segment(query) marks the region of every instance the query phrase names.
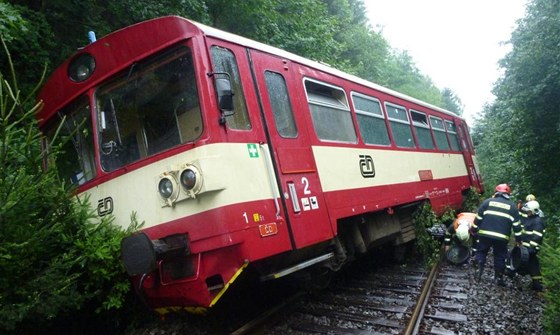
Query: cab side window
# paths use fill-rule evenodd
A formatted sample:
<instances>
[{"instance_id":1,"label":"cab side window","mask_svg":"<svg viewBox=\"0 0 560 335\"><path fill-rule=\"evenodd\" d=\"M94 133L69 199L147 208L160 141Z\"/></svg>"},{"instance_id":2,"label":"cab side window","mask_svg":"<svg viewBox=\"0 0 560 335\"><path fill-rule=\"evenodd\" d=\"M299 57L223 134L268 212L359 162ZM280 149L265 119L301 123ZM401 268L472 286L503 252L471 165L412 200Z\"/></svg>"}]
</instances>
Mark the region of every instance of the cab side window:
<instances>
[{"instance_id":1,"label":"cab side window","mask_svg":"<svg viewBox=\"0 0 560 335\"><path fill-rule=\"evenodd\" d=\"M230 76L233 93L234 107L234 111L233 115L227 116L226 121L227 126L231 129L246 130L250 130L251 126L241 80L237 63L235 56L231 50L218 46L212 46L211 49L212 58L215 72L227 72Z\"/></svg>"},{"instance_id":2,"label":"cab side window","mask_svg":"<svg viewBox=\"0 0 560 335\"><path fill-rule=\"evenodd\" d=\"M86 96L78 98L76 102L62 109L59 114L63 119L63 124L61 125L57 122L52 122L46 132L46 140L49 146L52 145L62 144L60 153L56 156L56 161L52 160L48 160L48 167L54 166L57 170L60 178L76 186L80 185L92 179L96 174L95 154L91 113L89 102ZM59 132L56 143L55 140L58 130Z\"/></svg>"}]
</instances>

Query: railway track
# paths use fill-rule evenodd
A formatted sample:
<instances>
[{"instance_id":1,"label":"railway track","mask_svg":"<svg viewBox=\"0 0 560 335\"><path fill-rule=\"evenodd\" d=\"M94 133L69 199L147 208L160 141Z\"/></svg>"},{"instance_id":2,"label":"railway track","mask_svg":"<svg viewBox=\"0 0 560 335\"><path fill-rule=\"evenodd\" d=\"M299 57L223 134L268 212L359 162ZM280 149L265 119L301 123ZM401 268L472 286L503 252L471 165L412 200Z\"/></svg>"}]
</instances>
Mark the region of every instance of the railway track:
<instances>
[{"instance_id":1,"label":"railway track","mask_svg":"<svg viewBox=\"0 0 560 335\"><path fill-rule=\"evenodd\" d=\"M232 333L236 335L249 334L410 334L460 334L469 316L463 313L468 297L467 293L471 281L468 266L453 266L441 262L429 270L417 265L398 266L379 268L375 271L362 272L357 271L336 280L329 289L295 298L266 313Z\"/></svg>"}]
</instances>

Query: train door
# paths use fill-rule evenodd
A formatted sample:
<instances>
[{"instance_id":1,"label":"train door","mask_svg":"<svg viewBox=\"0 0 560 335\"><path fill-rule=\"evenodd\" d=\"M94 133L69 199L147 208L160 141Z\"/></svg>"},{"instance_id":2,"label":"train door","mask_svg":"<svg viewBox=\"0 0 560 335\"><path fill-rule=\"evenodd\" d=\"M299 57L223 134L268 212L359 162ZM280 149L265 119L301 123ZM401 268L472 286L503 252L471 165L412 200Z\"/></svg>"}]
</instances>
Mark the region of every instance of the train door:
<instances>
[{"instance_id":1,"label":"train door","mask_svg":"<svg viewBox=\"0 0 560 335\"><path fill-rule=\"evenodd\" d=\"M283 195L283 203L295 247L299 248L332 238L334 233L330 223L315 162L313 156L308 133L302 115L304 106L294 102L301 100L296 98L294 86L299 87L293 75L292 66L290 61L265 54L252 50L250 54L253 64L255 78L262 105L267 134L271 148L280 190Z\"/></svg>"},{"instance_id":2,"label":"train door","mask_svg":"<svg viewBox=\"0 0 560 335\"><path fill-rule=\"evenodd\" d=\"M455 122L460 143L465 162L469 175L470 180L472 185L477 188L481 189L482 184L480 179L478 173L473 157L474 149L470 140L467 128L461 119L456 119Z\"/></svg>"}]
</instances>

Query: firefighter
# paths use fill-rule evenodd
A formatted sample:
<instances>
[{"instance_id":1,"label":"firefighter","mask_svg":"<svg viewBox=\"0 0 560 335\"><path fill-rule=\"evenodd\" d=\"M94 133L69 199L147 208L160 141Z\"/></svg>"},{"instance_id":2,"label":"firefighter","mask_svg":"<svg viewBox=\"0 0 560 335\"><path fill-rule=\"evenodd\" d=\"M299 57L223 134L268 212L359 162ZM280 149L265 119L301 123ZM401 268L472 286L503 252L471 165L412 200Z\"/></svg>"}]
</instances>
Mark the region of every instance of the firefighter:
<instances>
[{"instance_id":1,"label":"firefighter","mask_svg":"<svg viewBox=\"0 0 560 335\"><path fill-rule=\"evenodd\" d=\"M523 206L521 210L526 216L522 217L521 220L524 228L522 238L522 244L529 250L529 258L527 262L527 268L532 280L532 289L536 291L543 291L542 278L540 270L540 265L538 255L545 231L544 219L540 215L540 206L538 202L534 200L530 200Z\"/></svg>"},{"instance_id":2,"label":"firefighter","mask_svg":"<svg viewBox=\"0 0 560 335\"><path fill-rule=\"evenodd\" d=\"M447 260L453 264L459 265L462 264L471 257L471 246L472 242L471 233L472 222L474 221L476 214L463 212L465 213L459 213L453 222L449 225L445 231L444 239L445 253Z\"/></svg>"},{"instance_id":3,"label":"firefighter","mask_svg":"<svg viewBox=\"0 0 560 335\"><path fill-rule=\"evenodd\" d=\"M530 194L526 196L525 203L529 202L530 201L537 201L536 197L532 194ZM519 205L520 213L521 218L522 218L526 217L526 213L525 213L520 209L523 208L524 204ZM539 215L542 219L544 217L544 213L543 211L539 209Z\"/></svg>"},{"instance_id":4,"label":"firefighter","mask_svg":"<svg viewBox=\"0 0 560 335\"><path fill-rule=\"evenodd\" d=\"M468 246L468 244L471 239L471 230L476 214L467 212L463 212L458 214L456 219L449 226L445 234L444 240L445 250L448 251L453 242Z\"/></svg>"},{"instance_id":5,"label":"firefighter","mask_svg":"<svg viewBox=\"0 0 560 335\"><path fill-rule=\"evenodd\" d=\"M513 228L516 241L520 243L522 232L519 213L515 203L510 200L510 187L506 184L498 184L495 189L495 194L490 198L485 200L478 209L476 217L473 224L473 230L478 235L477 248L475 257L478 267L476 278L479 282L482 276L488 251L492 247L494 256L494 262L495 280L498 285L505 286L503 276L506 265L505 261L508 256L508 242Z\"/></svg>"}]
</instances>

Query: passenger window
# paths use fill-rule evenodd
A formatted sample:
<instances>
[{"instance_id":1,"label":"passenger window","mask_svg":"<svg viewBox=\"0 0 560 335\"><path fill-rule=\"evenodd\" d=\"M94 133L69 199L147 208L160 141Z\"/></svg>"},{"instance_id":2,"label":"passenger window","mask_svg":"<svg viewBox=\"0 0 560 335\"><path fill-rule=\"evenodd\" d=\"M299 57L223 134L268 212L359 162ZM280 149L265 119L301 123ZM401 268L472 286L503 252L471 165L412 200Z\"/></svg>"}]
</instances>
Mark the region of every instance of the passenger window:
<instances>
[{"instance_id":1,"label":"passenger window","mask_svg":"<svg viewBox=\"0 0 560 335\"><path fill-rule=\"evenodd\" d=\"M390 140L388 132L380 102L378 100L356 93L351 93L352 100L356 113L359 128L362 139L366 144L385 145L390 145Z\"/></svg>"},{"instance_id":2,"label":"passenger window","mask_svg":"<svg viewBox=\"0 0 560 335\"><path fill-rule=\"evenodd\" d=\"M308 102L315 131L318 137L322 140L355 143L357 139L353 123L349 106L345 92L340 88L306 79L305 84Z\"/></svg>"},{"instance_id":3,"label":"passenger window","mask_svg":"<svg viewBox=\"0 0 560 335\"><path fill-rule=\"evenodd\" d=\"M386 103L385 108L386 106L387 114L389 119L392 132L395 143L398 147L414 148L415 144L413 139L412 132L407 112L403 107L391 104Z\"/></svg>"},{"instance_id":4,"label":"passenger window","mask_svg":"<svg viewBox=\"0 0 560 335\"><path fill-rule=\"evenodd\" d=\"M434 131L434 136L436 141L437 147L441 150L448 150L450 149L448 141L446 136L443 122L441 118L433 117L435 116L430 116L430 120L432 127Z\"/></svg>"},{"instance_id":5,"label":"passenger window","mask_svg":"<svg viewBox=\"0 0 560 335\"><path fill-rule=\"evenodd\" d=\"M250 130L251 126L240 76L235 56L231 50L217 46L213 46L211 49L212 58L214 66L214 71L219 72L225 72L229 74L232 84L234 107L234 111L233 115L227 116L226 121L227 126L232 129L245 130Z\"/></svg>"},{"instance_id":6,"label":"passenger window","mask_svg":"<svg viewBox=\"0 0 560 335\"><path fill-rule=\"evenodd\" d=\"M279 135L285 138L295 138L299 134L296 126L287 88L284 77L278 73L267 71L265 73L265 79L267 87L267 91L274 117L277 131L278 131Z\"/></svg>"},{"instance_id":7,"label":"passenger window","mask_svg":"<svg viewBox=\"0 0 560 335\"><path fill-rule=\"evenodd\" d=\"M418 142L419 147L423 149L434 149L435 147L431 133L426 114L419 112L411 110L411 116L413 124L416 134Z\"/></svg>"},{"instance_id":8,"label":"passenger window","mask_svg":"<svg viewBox=\"0 0 560 335\"><path fill-rule=\"evenodd\" d=\"M447 132L449 136L449 138L451 145L451 149L454 151L460 151L460 145L459 140L456 129L455 124L451 121L446 120L445 123Z\"/></svg>"}]
</instances>

